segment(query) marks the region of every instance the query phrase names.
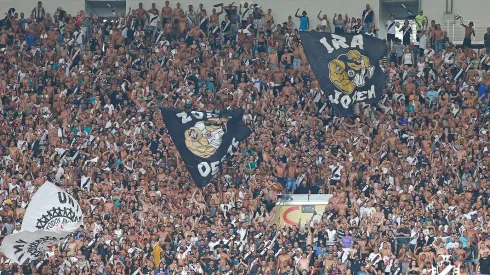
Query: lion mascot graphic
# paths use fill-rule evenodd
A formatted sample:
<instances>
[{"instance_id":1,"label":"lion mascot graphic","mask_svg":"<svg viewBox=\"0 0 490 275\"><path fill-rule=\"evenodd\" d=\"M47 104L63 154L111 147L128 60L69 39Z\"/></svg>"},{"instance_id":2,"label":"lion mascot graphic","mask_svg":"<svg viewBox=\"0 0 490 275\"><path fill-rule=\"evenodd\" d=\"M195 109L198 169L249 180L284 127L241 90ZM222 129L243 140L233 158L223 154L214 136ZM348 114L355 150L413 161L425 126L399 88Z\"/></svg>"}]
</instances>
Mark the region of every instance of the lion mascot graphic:
<instances>
[{"instance_id":1,"label":"lion mascot graphic","mask_svg":"<svg viewBox=\"0 0 490 275\"><path fill-rule=\"evenodd\" d=\"M373 76L375 68L370 63L369 59L356 50L351 50L346 54L342 54L335 59L329 62L329 76L332 83L346 94L352 93L356 87L362 87L366 84L366 79L369 79Z\"/></svg>"},{"instance_id":2,"label":"lion mascot graphic","mask_svg":"<svg viewBox=\"0 0 490 275\"><path fill-rule=\"evenodd\" d=\"M222 139L227 130L227 126L226 124L229 120L229 118L211 118L205 121L201 121L197 122L194 126L188 129L184 132L185 138L185 143L188 149L194 154L198 156L203 158L207 158L211 156L215 153L222 143Z\"/></svg>"}]
</instances>

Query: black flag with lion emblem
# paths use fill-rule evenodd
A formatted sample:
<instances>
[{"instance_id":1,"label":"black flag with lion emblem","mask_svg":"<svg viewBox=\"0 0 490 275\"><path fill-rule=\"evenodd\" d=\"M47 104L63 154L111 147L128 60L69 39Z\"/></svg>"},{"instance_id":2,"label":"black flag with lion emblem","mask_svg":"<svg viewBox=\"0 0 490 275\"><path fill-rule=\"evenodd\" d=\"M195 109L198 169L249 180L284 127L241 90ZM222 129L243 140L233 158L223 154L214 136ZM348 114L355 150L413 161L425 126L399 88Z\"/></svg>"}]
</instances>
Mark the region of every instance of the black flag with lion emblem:
<instances>
[{"instance_id":1,"label":"black flag with lion emblem","mask_svg":"<svg viewBox=\"0 0 490 275\"><path fill-rule=\"evenodd\" d=\"M201 188L205 187L209 184L213 177L219 170L226 158L234 153L239 148L239 143L245 139L250 135L251 131L243 122L243 110L236 110L226 111L219 114L207 112L191 111L185 111L163 108L162 113L163 118L168 131L196 185Z\"/></svg>"},{"instance_id":2,"label":"black flag with lion emblem","mask_svg":"<svg viewBox=\"0 0 490 275\"><path fill-rule=\"evenodd\" d=\"M354 104L362 102L373 104L377 103L381 97L382 90L386 82L386 77L384 72L379 63L387 52L387 47L384 41L371 36L360 34L344 34L340 35L327 33L311 32L301 32L301 41L312 69L319 83L321 88L327 95L331 105L336 114L342 117L348 116L353 114L353 108Z\"/></svg>"}]
</instances>

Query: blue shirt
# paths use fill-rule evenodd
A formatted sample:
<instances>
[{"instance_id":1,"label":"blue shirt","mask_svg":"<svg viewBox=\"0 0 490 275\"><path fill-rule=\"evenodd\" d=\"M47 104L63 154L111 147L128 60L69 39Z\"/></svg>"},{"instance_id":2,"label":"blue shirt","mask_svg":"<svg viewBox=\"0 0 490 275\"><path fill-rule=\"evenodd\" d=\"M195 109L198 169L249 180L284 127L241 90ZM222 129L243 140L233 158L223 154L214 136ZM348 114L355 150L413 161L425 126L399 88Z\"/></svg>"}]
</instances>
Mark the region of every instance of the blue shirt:
<instances>
[{"instance_id":1,"label":"blue shirt","mask_svg":"<svg viewBox=\"0 0 490 275\"><path fill-rule=\"evenodd\" d=\"M467 239L463 236L462 235L459 239L459 242L460 240L463 246L463 248L466 248L468 243L468 239Z\"/></svg>"},{"instance_id":2,"label":"blue shirt","mask_svg":"<svg viewBox=\"0 0 490 275\"><path fill-rule=\"evenodd\" d=\"M432 102L433 99L437 97L438 97L439 93L438 91L428 91L427 94L427 98Z\"/></svg>"},{"instance_id":3,"label":"blue shirt","mask_svg":"<svg viewBox=\"0 0 490 275\"><path fill-rule=\"evenodd\" d=\"M85 126L84 128L84 132L87 132L85 133L90 134L91 130L92 132L92 127L90 126Z\"/></svg>"},{"instance_id":4,"label":"blue shirt","mask_svg":"<svg viewBox=\"0 0 490 275\"><path fill-rule=\"evenodd\" d=\"M300 25L299 29L303 31L306 31L308 28L308 17L306 16L301 16L300 19Z\"/></svg>"},{"instance_id":5,"label":"blue shirt","mask_svg":"<svg viewBox=\"0 0 490 275\"><path fill-rule=\"evenodd\" d=\"M401 117L399 120L399 124L403 126L404 125L408 125L408 118L406 117Z\"/></svg>"},{"instance_id":6,"label":"blue shirt","mask_svg":"<svg viewBox=\"0 0 490 275\"><path fill-rule=\"evenodd\" d=\"M489 93L489 87L485 85L482 84L478 86L478 96L479 98L482 97L482 100L483 102L486 101Z\"/></svg>"},{"instance_id":7,"label":"blue shirt","mask_svg":"<svg viewBox=\"0 0 490 275\"><path fill-rule=\"evenodd\" d=\"M211 91L213 91L213 82L210 82L210 81L206 83L207 90L208 89Z\"/></svg>"},{"instance_id":8,"label":"blue shirt","mask_svg":"<svg viewBox=\"0 0 490 275\"><path fill-rule=\"evenodd\" d=\"M413 105L406 105L406 110L408 113L415 112L415 106Z\"/></svg>"},{"instance_id":9,"label":"blue shirt","mask_svg":"<svg viewBox=\"0 0 490 275\"><path fill-rule=\"evenodd\" d=\"M26 40L29 50L31 47L33 43L34 45L35 39L35 37L29 34L27 34L26 36Z\"/></svg>"}]
</instances>

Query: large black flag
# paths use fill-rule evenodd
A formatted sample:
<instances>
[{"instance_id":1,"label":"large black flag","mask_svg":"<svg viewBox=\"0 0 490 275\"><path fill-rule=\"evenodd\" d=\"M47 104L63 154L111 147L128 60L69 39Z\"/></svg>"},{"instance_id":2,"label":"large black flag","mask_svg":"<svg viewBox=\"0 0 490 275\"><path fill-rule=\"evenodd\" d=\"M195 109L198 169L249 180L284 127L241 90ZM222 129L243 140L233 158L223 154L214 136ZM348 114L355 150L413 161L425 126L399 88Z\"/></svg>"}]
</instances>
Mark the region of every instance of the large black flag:
<instances>
[{"instance_id":1,"label":"large black flag","mask_svg":"<svg viewBox=\"0 0 490 275\"><path fill-rule=\"evenodd\" d=\"M162 115L170 135L197 186L202 188L208 185L213 177L218 171L226 157L232 154L238 149L239 143L245 139L250 135L251 131L242 121L243 114L243 110L233 110L224 112L219 114L206 112L190 111L162 108Z\"/></svg>"},{"instance_id":2,"label":"large black flag","mask_svg":"<svg viewBox=\"0 0 490 275\"><path fill-rule=\"evenodd\" d=\"M361 102L365 102L373 104L378 102L381 97L381 93L386 81L386 76L379 63L387 52L387 47L384 41L371 36L360 34L344 34L340 35L327 33L313 32L301 32L301 40L310 65L322 89L327 95L334 110L338 115L344 117L353 114L353 104Z\"/></svg>"}]
</instances>

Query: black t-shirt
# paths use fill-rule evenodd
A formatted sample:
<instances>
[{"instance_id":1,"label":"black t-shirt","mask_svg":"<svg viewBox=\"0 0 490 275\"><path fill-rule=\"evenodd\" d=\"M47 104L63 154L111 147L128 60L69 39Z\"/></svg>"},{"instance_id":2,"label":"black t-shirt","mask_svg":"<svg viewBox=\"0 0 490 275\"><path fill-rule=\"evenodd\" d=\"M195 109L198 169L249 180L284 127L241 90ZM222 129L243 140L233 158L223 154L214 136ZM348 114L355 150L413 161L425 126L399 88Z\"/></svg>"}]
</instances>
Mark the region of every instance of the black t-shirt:
<instances>
[{"instance_id":1,"label":"black t-shirt","mask_svg":"<svg viewBox=\"0 0 490 275\"><path fill-rule=\"evenodd\" d=\"M300 184L295 191L295 194L308 194L310 190L310 186L308 185Z\"/></svg>"},{"instance_id":2,"label":"black t-shirt","mask_svg":"<svg viewBox=\"0 0 490 275\"><path fill-rule=\"evenodd\" d=\"M490 258L488 257L486 258L481 258L479 259L480 269L480 273L483 274L490 274Z\"/></svg>"},{"instance_id":3,"label":"black t-shirt","mask_svg":"<svg viewBox=\"0 0 490 275\"><path fill-rule=\"evenodd\" d=\"M489 33L485 33L484 38L485 43L486 41L486 46L487 48L490 47L490 35Z\"/></svg>"},{"instance_id":4,"label":"black t-shirt","mask_svg":"<svg viewBox=\"0 0 490 275\"><path fill-rule=\"evenodd\" d=\"M397 62L397 60L398 56L396 52L391 52L390 55L390 62Z\"/></svg>"},{"instance_id":5,"label":"black t-shirt","mask_svg":"<svg viewBox=\"0 0 490 275\"><path fill-rule=\"evenodd\" d=\"M393 213L392 207L383 207L383 210L382 210L385 216L385 219L388 219L388 215L392 213Z\"/></svg>"},{"instance_id":6,"label":"black t-shirt","mask_svg":"<svg viewBox=\"0 0 490 275\"><path fill-rule=\"evenodd\" d=\"M409 26L403 26L401 30L403 31L405 37L410 37L410 36L412 33L412 28Z\"/></svg>"},{"instance_id":7,"label":"black t-shirt","mask_svg":"<svg viewBox=\"0 0 490 275\"><path fill-rule=\"evenodd\" d=\"M205 274L212 274L217 270L216 265L212 265L214 266L207 266L205 269Z\"/></svg>"},{"instance_id":8,"label":"black t-shirt","mask_svg":"<svg viewBox=\"0 0 490 275\"><path fill-rule=\"evenodd\" d=\"M360 270L361 265L362 265L360 260L352 260L350 261L351 263L351 269L353 274L357 274Z\"/></svg>"},{"instance_id":9,"label":"black t-shirt","mask_svg":"<svg viewBox=\"0 0 490 275\"><path fill-rule=\"evenodd\" d=\"M308 235L309 234L305 232L303 233L299 232L297 235L298 240L301 242L306 242L306 239Z\"/></svg>"}]
</instances>

